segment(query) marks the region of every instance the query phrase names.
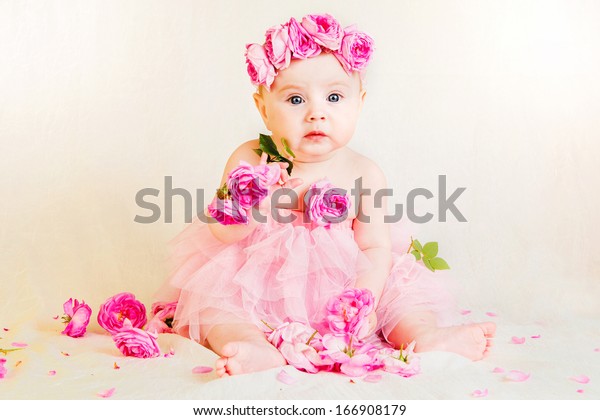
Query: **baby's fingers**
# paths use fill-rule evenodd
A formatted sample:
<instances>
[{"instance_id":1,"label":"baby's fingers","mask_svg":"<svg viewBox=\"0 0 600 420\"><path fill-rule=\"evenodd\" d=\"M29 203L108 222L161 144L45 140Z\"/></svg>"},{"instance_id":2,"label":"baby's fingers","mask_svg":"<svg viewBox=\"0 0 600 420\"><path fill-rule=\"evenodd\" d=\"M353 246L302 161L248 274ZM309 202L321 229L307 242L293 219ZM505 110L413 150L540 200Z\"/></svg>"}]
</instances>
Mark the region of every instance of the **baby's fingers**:
<instances>
[{"instance_id":1,"label":"baby's fingers","mask_svg":"<svg viewBox=\"0 0 600 420\"><path fill-rule=\"evenodd\" d=\"M261 154L260 161L260 165L265 165L267 164L268 154L264 152Z\"/></svg>"},{"instance_id":2,"label":"baby's fingers","mask_svg":"<svg viewBox=\"0 0 600 420\"><path fill-rule=\"evenodd\" d=\"M305 182L300 178L290 178L292 179L287 179L286 181L283 185L283 187L287 188L294 189L299 186L303 184Z\"/></svg>"}]
</instances>

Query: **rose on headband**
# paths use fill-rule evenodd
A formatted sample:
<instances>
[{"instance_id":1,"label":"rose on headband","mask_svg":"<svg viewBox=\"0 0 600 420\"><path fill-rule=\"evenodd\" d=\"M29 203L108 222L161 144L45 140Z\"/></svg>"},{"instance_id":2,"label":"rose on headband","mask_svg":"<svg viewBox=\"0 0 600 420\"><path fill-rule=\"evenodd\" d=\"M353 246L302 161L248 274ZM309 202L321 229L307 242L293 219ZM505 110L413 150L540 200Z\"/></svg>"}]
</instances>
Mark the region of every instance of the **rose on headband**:
<instances>
[{"instance_id":1,"label":"rose on headband","mask_svg":"<svg viewBox=\"0 0 600 420\"><path fill-rule=\"evenodd\" d=\"M328 227L332 223L337 223L347 219L348 211L350 204L350 199L346 191L342 189L334 187L328 180L322 180L315 183L307 193L304 198L309 218L318 225Z\"/></svg>"},{"instance_id":2,"label":"rose on headband","mask_svg":"<svg viewBox=\"0 0 600 420\"><path fill-rule=\"evenodd\" d=\"M146 315L146 307L139 301L131 293L123 292L108 298L101 306L98 315L97 320L101 327L113 334L119 331L123 326L124 320L127 319L132 323L133 327L142 328L145 324L147 320Z\"/></svg>"},{"instance_id":3,"label":"rose on headband","mask_svg":"<svg viewBox=\"0 0 600 420\"><path fill-rule=\"evenodd\" d=\"M276 71L269 59L269 58L265 49L262 45L256 44L248 44L246 47L246 55L247 71L251 78L253 84L258 85L266 85L267 91L273 82L276 75Z\"/></svg>"},{"instance_id":4,"label":"rose on headband","mask_svg":"<svg viewBox=\"0 0 600 420\"><path fill-rule=\"evenodd\" d=\"M344 29L344 33L339 50L333 52L338 59L348 74L350 74L355 70L360 72L365 69L371 58L374 49L373 40L370 36L363 32L357 30L354 25Z\"/></svg>"},{"instance_id":5,"label":"rose on headband","mask_svg":"<svg viewBox=\"0 0 600 420\"><path fill-rule=\"evenodd\" d=\"M299 24L297 20L292 17L289 22L289 44L293 54L293 57L299 59L306 59L320 54L321 48L315 41L311 35Z\"/></svg>"},{"instance_id":6,"label":"rose on headband","mask_svg":"<svg viewBox=\"0 0 600 420\"><path fill-rule=\"evenodd\" d=\"M65 314L62 318L63 322L67 324L65 328L61 333L69 336L75 338L83 336L89 323L92 311L90 307L82 300L80 304L77 299L70 299L63 304L63 309Z\"/></svg>"},{"instance_id":7,"label":"rose on headband","mask_svg":"<svg viewBox=\"0 0 600 420\"><path fill-rule=\"evenodd\" d=\"M157 343L157 334L152 332L145 331L139 328L135 328L129 319L124 319L122 328L119 331L112 335L113 340L123 355L141 358L150 358L160 356L160 350Z\"/></svg>"},{"instance_id":8,"label":"rose on headband","mask_svg":"<svg viewBox=\"0 0 600 420\"><path fill-rule=\"evenodd\" d=\"M264 46L267 56L273 66L277 69L283 69L288 67L290 63L292 55L292 50L290 49L289 30L287 22L286 24L274 26L268 29L265 35L266 40Z\"/></svg>"},{"instance_id":9,"label":"rose on headband","mask_svg":"<svg viewBox=\"0 0 600 420\"><path fill-rule=\"evenodd\" d=\"M308 15L302 18L302 26L313 38L316 43L331 50L336 50L339 48L344 32L337 20L332 16L328 14L324 14L322 15Z\"/></svg>"}]
</instances>

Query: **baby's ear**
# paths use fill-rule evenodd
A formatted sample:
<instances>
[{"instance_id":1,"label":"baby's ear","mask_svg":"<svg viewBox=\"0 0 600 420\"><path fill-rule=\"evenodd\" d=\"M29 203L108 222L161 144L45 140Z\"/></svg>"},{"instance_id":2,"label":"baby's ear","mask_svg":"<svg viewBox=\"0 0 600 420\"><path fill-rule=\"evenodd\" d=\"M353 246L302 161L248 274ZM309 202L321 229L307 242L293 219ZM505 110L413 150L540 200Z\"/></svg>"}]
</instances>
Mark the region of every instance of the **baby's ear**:
<instances>
[{"instance_id":1,"label":"baby's ear","mask_svg":"<svg viewBox=\"0 0 600 420\"><path fill-rule=\"evenodd\" d=\"M260 114L267 129L271 130L270 129L268 125L268 118L266 110L265 99L261 92L260 91L253 94L253 97L256 107Z\"/></svg>"}]
</instances>

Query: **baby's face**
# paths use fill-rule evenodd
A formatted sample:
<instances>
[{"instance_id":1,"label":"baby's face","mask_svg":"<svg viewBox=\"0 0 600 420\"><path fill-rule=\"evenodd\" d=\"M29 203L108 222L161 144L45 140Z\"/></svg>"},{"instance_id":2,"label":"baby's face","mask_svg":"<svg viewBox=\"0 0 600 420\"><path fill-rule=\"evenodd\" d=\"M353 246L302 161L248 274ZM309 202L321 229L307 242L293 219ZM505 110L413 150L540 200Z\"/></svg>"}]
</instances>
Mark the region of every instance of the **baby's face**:
<instances>
[{"instance_id":1,"label":"baby's face","mask_svg":"<svg viewBox=\"0 0 600 420\"><path fill-rule=\"evenodd\" d=\"M316 57L292 61L289 67L279 72L269 92L264 89L253 97L267 127L272 133L273 138L279 146L282 137L287 140L295 154L297 161L321 161L332 157L335 151L345 146L353 135L363 102L365 93L361 88L360 76L356 73L348 75L334 56L329 53L323 53ZM314 131L322 134L311 135Z\"/></svg>"}]
</instances>

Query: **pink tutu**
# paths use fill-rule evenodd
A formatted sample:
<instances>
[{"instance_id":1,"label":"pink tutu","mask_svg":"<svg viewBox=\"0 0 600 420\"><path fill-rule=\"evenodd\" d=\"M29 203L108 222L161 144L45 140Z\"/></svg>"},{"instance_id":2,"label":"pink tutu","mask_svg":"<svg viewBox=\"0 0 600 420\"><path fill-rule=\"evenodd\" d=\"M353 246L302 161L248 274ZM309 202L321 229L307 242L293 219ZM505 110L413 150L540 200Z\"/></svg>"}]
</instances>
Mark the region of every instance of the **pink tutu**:
<instances>
[{"instance_id":1,"label":"pink tutu","mask_svg":"<svg viewBox=\"0 0 600 420\"><path fill-rule=\"evenodd\" d=\"M355 242L350 220L324 227L302 222L301 214L294 223L278 223L271 218L242 241L232 244L223 244L212 235L208 226L197 219L173 240L172 262L174 269L157 299L165 301L178 300L173 326L174 331L204 344L211 327L218 324L237 323L251 323L264 331L269 331L267 325L275 327L286 321L301 321L318 328L325 316L326 301L346 288L353 287L357 276L369 268L371 263ZM385 339L394 327L406 314L417 311L432 311L439 314L450 313L453 307L451 295L447 287L448 277L439 271L432 273L407 252L410 241L410 233L404 232L400 223L392 224L393 250L393 266L377 308L378 328Z\"/></svg>"}]
</instances>

